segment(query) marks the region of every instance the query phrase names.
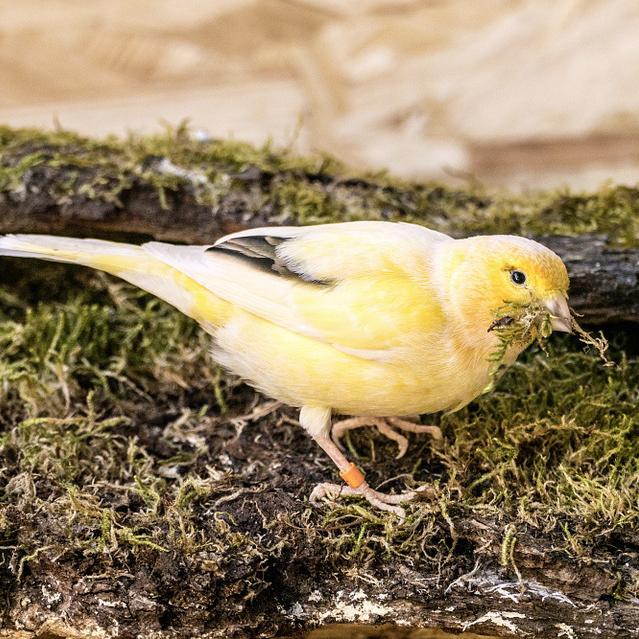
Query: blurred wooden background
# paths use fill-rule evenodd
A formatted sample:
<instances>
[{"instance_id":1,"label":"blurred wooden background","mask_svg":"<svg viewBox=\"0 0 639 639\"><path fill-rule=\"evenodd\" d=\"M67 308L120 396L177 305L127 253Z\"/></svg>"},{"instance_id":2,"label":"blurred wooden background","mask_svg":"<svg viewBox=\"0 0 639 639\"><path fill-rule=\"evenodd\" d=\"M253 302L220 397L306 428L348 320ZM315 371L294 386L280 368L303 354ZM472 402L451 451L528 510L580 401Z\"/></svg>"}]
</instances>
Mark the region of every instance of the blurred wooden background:
<instances>
[{"instance_id":1,"label":"blurred wooden background","mask_svg":"<svg viewBox=\"0 0 639 639\"><path fill-rule=\"evenodd\" d=\"M260 142L268 138L302 151L323 149L361 167L384 168L408 177L459 180L473 176L494 185L522 188L567 184L593 188L606 179L635 184L639 170L639 3L635 0L95 0L0 0L0 122L16 125L52 126L54 121L88 134L155 130L163 120L175 123L185 118L209 134Z\"/></svg>"}]
</instances>

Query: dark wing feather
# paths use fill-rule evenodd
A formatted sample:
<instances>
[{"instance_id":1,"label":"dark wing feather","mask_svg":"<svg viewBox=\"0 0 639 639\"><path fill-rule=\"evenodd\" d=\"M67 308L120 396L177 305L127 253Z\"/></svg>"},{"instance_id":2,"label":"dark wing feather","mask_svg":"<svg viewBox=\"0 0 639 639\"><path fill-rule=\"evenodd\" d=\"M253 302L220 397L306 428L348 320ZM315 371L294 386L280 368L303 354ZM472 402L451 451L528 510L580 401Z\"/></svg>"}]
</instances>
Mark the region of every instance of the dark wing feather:
<instances>
[{"instance_id":1,"label":"dark wing feather","mask_svg":"<svg viewBox=\"0 0 639 639\"><path fill-rule=\"evenodd\" d=\"M307 282L321 284L328 284L330 282L314 280L303 273L289 267L278 255L276 249L281 244L287 241L290 237L278 237L270 235L254 235L256 236L233 237L210 248L206 251L222 252L237 258L244 260L252 266L261 270L274 272L284 277L298 278Z\"/></svg>"}]
</instances>

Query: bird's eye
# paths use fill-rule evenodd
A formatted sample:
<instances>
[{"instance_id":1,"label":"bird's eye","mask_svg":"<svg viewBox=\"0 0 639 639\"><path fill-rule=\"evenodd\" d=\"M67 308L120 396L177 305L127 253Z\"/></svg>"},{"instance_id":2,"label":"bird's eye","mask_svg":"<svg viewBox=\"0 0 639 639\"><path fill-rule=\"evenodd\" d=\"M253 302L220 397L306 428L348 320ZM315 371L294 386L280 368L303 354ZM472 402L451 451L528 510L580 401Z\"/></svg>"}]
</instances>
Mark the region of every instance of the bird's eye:
<instances>
[{"instance_id":1,"label":"bird's eye","mask_svg":"<svg viewBox=\"0 0 639 639\"><path fill-rule=\"evenodd\" d=\"M511 280L517 285L523 285L526 281L526 275L522 272L518 270L514 270L510 272Z\"/></svg>"}]
</instances>

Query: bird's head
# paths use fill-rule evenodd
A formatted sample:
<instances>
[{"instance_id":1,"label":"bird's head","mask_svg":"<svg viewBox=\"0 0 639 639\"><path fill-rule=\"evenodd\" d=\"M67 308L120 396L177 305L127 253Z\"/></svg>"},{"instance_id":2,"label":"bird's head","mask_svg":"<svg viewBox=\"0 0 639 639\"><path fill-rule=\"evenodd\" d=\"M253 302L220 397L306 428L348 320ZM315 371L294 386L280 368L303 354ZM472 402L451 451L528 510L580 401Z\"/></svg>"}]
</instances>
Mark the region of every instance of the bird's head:
<instances>
[{"instance_id":1,"label":"bird's head","mask_svg":"<svg viewBox=\"0 0 639 639\"><path fill-rule=\"evenodd\" d=\"M553 330L571 333L571 316L567 301L569 279L565 265L555 253L537 242L520 237L495 235L473 237L451 242L448 264L450 288L448 294L454 310L462 322L485 330L495 318L496 311L509 304L525 307L531 305L543 306L549 311Z\"/></svg>"}]
</instances>

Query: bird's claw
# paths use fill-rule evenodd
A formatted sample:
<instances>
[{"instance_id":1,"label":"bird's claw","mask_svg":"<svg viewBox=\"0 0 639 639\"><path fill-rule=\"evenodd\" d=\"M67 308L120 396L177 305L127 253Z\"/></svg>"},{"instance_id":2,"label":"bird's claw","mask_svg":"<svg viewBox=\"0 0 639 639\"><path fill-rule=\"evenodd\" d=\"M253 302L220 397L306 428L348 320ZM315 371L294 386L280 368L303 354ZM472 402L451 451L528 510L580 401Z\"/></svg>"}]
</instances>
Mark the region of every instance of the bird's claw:
<instances>
[{"instance_id":1,"label":"bird's claw","mask_svg":"<svg viewBox=\"0 0 639 639\"><path fill-rule=\"evenodd\" d=\"M426 425L415 423L409 420L392 417L386 419L395 427L405 431L422 434L429 434L435 441L443 441L443 435L440 427L435 425Z\"/></svg>"},{"instance_id":2,"label":"bird's claw","mask_svg":"<svg viewBox=\"0 0 639 639\"><path fill-rule=\"evenodd\" d=\"M312 504L316 504L320 501L326 498L331 499L337 499L344 496L357 496L362 497L368 501L371 505L381 510L395 514L402 522L405 518L406 514L404 509L397 504L412 500L416 495L418 491L409 491L395 495L391 495L376 491L371 488L365 483L357 488L352 488L348 486L329 483L320 483L312 490L309 500Z\"/></svg>"},{"instance_id":3,"label":"bird's claw","mask_svg":"<svg viewBox=\"0 0 639 639\"><path fill-rule=\"evenodd\" d=\"M386 437L396 442L398 446L398 453L395 458L399 459L403 457L407 451L408 447L408 439L392 427L391 425L398 429L415 433L425 433L430 434L433 439L439 441L443 439L441 430L438 426L417 424L407 420L398 418L377 418L357 417L347 419L334 423L331 432L331 436L334 443L344 452L344 447L341 441L342 438L347 431L366 426L375 426L380 433Z\"/></svg>"}]
</instances>

